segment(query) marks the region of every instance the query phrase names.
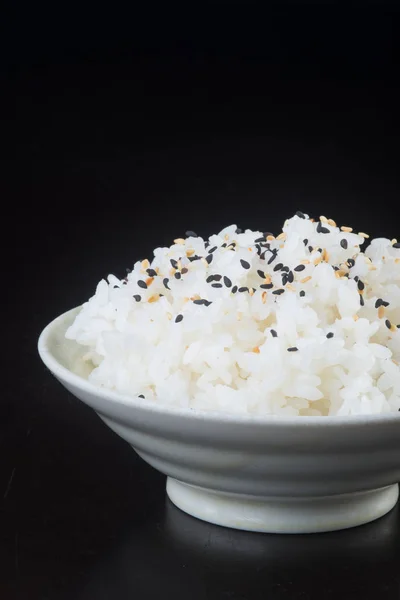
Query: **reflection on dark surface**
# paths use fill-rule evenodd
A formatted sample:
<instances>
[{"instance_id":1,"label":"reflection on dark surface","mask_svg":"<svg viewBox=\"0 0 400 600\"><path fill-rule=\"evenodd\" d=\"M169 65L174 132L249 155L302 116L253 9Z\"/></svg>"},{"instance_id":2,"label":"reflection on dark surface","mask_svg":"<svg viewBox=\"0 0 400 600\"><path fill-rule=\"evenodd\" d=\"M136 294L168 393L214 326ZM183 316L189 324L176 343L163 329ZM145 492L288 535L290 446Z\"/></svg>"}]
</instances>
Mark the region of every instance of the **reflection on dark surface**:
<instances>
[{"instance_id":1,"label":"reflection on dark surface","mask_svg":"<svg viewBox=\"0 0 400 600\"><path fill-rule=\"evenodd\" d=\"M74 597L78 600L103 600L133 597L142 599L159 597L163 589L168 597L197 599L232 598L236 599L295 598L308 599L341 598L398 598L398 583L393 579L394 563L398 562L399 546L397 532L399 521L399 507L374 523L345 531L312 535L283 535L251 533L227 529L206 523L188 516L166 499L165 507L161 507L158 517L129 534L93 570L83 588ZM378 569L381 577L375 577Z\"/></svg>"}]
</instances>

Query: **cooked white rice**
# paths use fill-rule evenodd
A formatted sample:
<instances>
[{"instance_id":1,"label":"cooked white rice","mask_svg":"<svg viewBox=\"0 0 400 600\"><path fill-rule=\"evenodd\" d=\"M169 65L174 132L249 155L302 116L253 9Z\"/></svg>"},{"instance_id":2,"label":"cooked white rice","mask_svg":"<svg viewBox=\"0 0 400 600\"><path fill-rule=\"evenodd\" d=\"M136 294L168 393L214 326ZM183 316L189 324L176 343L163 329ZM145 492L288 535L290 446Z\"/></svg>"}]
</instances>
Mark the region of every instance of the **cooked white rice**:
<instances>
[{"instance_id":1,"label":"cooked white rice","mask_svg":"<svg viewBox=\"0 0 400 600\"><path fill-rule=\"evenodd\" d=\"M360 248L369 237L322 217L315 221L299 212L284 223L283 232L275 238L272 234L248 230L240 232L234 224L205 240L188 231L186 239L177 239L170 248L156 248L152 261L137 262L126 278L121 280L112 275L98 284L95 294L84 306L65 336L88 348L84 358L95 365L89 377L92 383L132 396L173 406L252 415L349 415L382 413L400 410L400 245L396 240L374 239L363 252Z\"/></svg>"}]
</instances>

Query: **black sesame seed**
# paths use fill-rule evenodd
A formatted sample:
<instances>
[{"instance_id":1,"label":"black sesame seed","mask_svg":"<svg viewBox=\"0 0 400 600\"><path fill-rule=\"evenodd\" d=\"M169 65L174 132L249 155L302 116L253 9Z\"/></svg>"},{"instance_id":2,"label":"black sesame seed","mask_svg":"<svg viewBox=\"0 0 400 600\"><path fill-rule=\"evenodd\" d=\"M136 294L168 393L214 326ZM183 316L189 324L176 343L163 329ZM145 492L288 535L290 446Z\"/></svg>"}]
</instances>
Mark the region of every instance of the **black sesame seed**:
<instances>
[{"instance_id":1,"label":"black sesame seed","mask_svg":"<svg viewBox=\"0 0 400 600\"><path fill-rule=\"evenodd\" d=\"M223 287L221 283L213 283L211 286L211 287L216 288L221 288Z\"/></svg>"},{"instance_id":2,"label":"black sesame seed","mask_svg":"<svg viewBox=\"0 0 400 600\"><path fill-rule=\"evenodd\" d=\"M178 314L176 318L175 317L175 322L178 323L182 321L183 320L183 316L182 314Z\"/></svg>"},{"instance_id":3,"label":"black sesame seed","mask_svg":"<svg viewBox=\"0 0 400 600\"><path fill-rule=\"evenodd\" d=\"M276 289L278 290L274 290L272 293L275 295L279 295L283 294L285 290L283 289Z\"/></svg>"},{"instance_id":4,"label":"black sesame seed","mask_svg":"<svg viewBox=\"0 0 400 600\"><path fill-rule=\"evenodd\" d=\"M142 394L141 393L138 397L142 399L143 399L146 397Z\"/></svg>"},{"instance_id":5,"label":"black sesame seed","mask_svg":"<svg viewBox=\"0 0 400 600\"><path fill-rule=\"evenodd\" d=\"M269 265L275 260L277 256L277 252L274 252L268 261L267 265L268 264Z\"/></svg>"},{"instance_id":6,"label":"black sesame seed","mask_svg":"<svg viewBox=\"0 0 400 600\"><path fill-rule=\"evenodd\" d=\"M375 308L379 308L382 304L383 300L379 298L378 298L375 303Z\"/></svg>"},{"instance_id":7,"label":"black sesame seed","mask_svg":"<svg viewBox=\"0 0 400 600\"><path fill-rule=\"evenodd\" d=\"M326 334L326 336L329 340L330 339L334 337L334 333L332 332L330 332Z\"/></svg>"},{"instance_id":8,"label":"black sesame seed","mask_svg":"<svg viewBox=\"0 0 400 600\"><path fill-rule=\"evenodd\" d=\"M126 272L129 273L133 272L132 271L130 268L126 268Z\"/></svg>"},{"instance_id":9,"label":"black sesame seed","mask_svg":"<svg viewBox=\"0 0 400 600\"><path fill-rule=\"evenodd\" d=\"M306 237L303 241L303 242L306 247L308 245L308 241L309 241Z\"/></svg>"},{"instance_id":10,"label":"black sesame seed","mask_svg":"<svg viewBox=\"0 0 400 600\"><path fill-rule=\"evenodd\" d=\"M296 216L297 216L302 219L305 219L306 218L304 214L305 213L300 212L302 211L298 211L296 212Z\"/></svg>"},{"instance_id":11,"label":"black sesame seed","mask_svg":"<svg viewBox=\"0 0 400 600\"><path fill-rule=\"evenodd\" d=\"M257 250L257 255L260 256L261 256L262 252L262 249L260 245L258 245L256 246Z\"/></svg>"},{"instance_id":12,"label":"black sesame seed","mask_svg":"<svg viewBox=\"0 0 400 600\"><path fill-rule=\"evenodd\" d=\"M396 327L399 329L400 329L400 325L399 323Z\"/></svg>"},{"instance_id":13,"label":"black sesame seed","mask_svg":"<svg viewBox=\"0 0 400 600\"><path fill-rule=\"evenodd\" d=\"M318 250L317 248L318 252L322 254L323 250L322 248L318 248Z\"/></svg>"},{"instance_id":14,"label":"black sesame seed","mask_svg":"<svg viewBox=\"0 0 400 600\"><path fill-rule=\"evenodd\" d=\"M165 288L169 290L170 288L168 286L169 279L168 278L164 278L163 280L163 284Z\"/></svg>"},{"instance_id":15,"label":"black sesame seed","mask_svg":"<svg viewBox=\"0 0 400 600\"><path fill-rule=\"evenodd\" d=\"M293 283L294 279L294 275L292 271L289 271L288 277L288 281L289 283Z\"/></svg>"},{"instance_id":16,"label":"black sesame seed","mask_svg":"<svg viewBox=\"0 0 400 600\"><path fill-rule=\"evenodd\" d=\"M327 228L322 226L321 222L319 222L317 226L316 232L324 234L330 233L330 230Z\"/></svg>"},{"instance_id":17,"label":"black sesame seed","mask_svg":"<svg viewBox=\"0 0 400 600\"><path fill-rule=\"evenodd\" d=\"M283 271L287 273L288 273L290 269L289 268L288 266L284 266L280 269Z\"/></svg>"},{"instance_id":18,"label":"black sesame seed","mask_svg":"<svg viewBox=\"0 0 400 600\"><path fill-rule=\"evenodd\" d=\"M266 241L265 240L264 236L257 238L254 243L258 243Z\"/></svg>"},{"instance_id":19,"label":"black sesame seed","mask_svg":"<svg viewBox=\"0 0 400 600\"><path fill-rule=\"evenodd\" d=\"M237 227L235 233L237 234L241 234L242 233L242 229L238 228Z\"/></svg>"},{"instance_id":20,"label":"black sesame seed","mask_svg":"<svg viewBox=\"0 0 400 600\"><path fill-rule=\"evenodd\" d=\"M147 285L145 281L141 280L138 280L137 283L138 286L143 289L147 289Z\"/></svg>"},{"instance_id":21,"label":"black sesame seed","mask_svg":"<svg viewBox=\"0 0 400 600\"><path fill-rule=\"evenodd\" d=\"M291 347L287 348L287 351L290 352L294 352L298 351L298 348L296 347Z\"/></svg>"},{"instance_id":22,"label":"black sesame seed","mask_svg":"<svg viewBox=\"0 0 400 600\"><path fill-rule=\"evenodd\" d=\"M204 244L204 245L206 249L210 246L210 242L207 240Z\"/></svg>"},{"instance_id":23,"label":"black sesame seed","mask_svg":"<svg viewBox=\"0 0 400 600\"><path fill-rule=\"evenodd\" d=\"M155 277L157 276L157 272L153 269L150 268L146 270L147 274L151 277Z\"/></svg>"},{"instance_id":24,"label":"black sesame seed","mask_svg":"<svg viewBox=\"0 0 400 600\"><path fill-rule=\"evenodd\" d=\"M303 290L301 290L299 295L301 296L299 297L304 297L305 295L305 291Z\"/></svg>"},{"instance_id":25,"label":"black sesame seed","mask_svg":"<svg viewBox=\"0 0 400 600\"><path fill-rule=\"evenodd\" d=\"M196 238L199 236L193 231L189 230L187 231L186 232L186 237L192 237Z\"/></svg>"},{"instance_id":26,"label":"black sesame seed","mask_svg":"<svg viewBox=\"0 0 400 600\"><path fill-rule=\"evenodd\" d=\"M273 271L274 269L274 272L281 270L283 266L283 263L279 263L274 267Z\"/></svg>"},{"instance_id":27,"label":"black sesame seed","mask_svg":"<svg viewBox=\"0 0 400 600\"><path fill-rule=\"evenodd\" d=\"M309 247L308 245L308 249L311 254L313 250L313 247L310 245Z\"/></svg>"},{"instance_id":28,"label":"black sesame seed","mask_svg":"<svg viewBox=\"0 0 400 600\"><path fill-rule=\"evenodd\" d=\"M249 288L244 286L242 287L241 287L237 290L241 293L244 292L248 292L249 290Z\"/></svg>"},{"instance_id":29,"label":"black sesame seed","mask_svg":"<svg viewBox=\"0 0 400 600\"><path fill-rule=\"evenodd\" d=\"M170 262L173 268L178 268L178 262L174 259L170 259Z\"/></svg>"},{"instance_id":30,"label":"black sesame seed","mask_svg":"<svg viewBox=\"0 0 400 600\"><path fill-rule=\"evenodd\" d=\"M219 274L215 274L214 276L214 280L216 281L220 281L222 278L223 277Z\"/></svg>"},{"instance_id":31,"label":"black sesame seed","mask_svg":"<svg viewBox=\"0 0 400 600\"><path fill-rule=\"evenodd\" d=\"M206 258L207 263L210 264L211 264L211 263L213 259L213 254L209 254Z\"/></svg>"},{"instance_id":32,"label":"black sesame seed","mask_svg":"<svg viewBox=\"0 0 400 600\"><path fill-rule=\"evenodd\" d=\"M301 264L297 266L293 269L295 270L293 271L300 272L306 269L305 265Z\"/></svg>"},{"instance_id":33,"label":"black sesame seed","mask_svg":"<svg viewBox=\"0 0 400 600\"><path fill-rule=\"evenodd\" d=\"M133 295L133 298L137 301L135 302L140 302L141 300L141 296L137 294L135 295Z\"/></svg>"},{"instance_id":34,"label":"black sesame seed","mask_svg":"<svg viewBox=\"0 0 400 600\"><path fill-rule=\"evenodd\" d=\"M285 286L288 281L288 276L285 272L282 276L282 285Z\"/></svg>"},{"instance_id":35,"label":"black sesame seed","mask_svg":"<svg viewBox=\"0 0 400 600\"><path fill-rule=\"evenodd\" d=\"M357 286L360 291L364 290L365 286L365 284L360 280L358 280L357 285Z\"/></svg>"},{"instance_id":36,"label":"black sesame seed","mask_svg":"<svg viewBox=\"0 0 400 600\"><path fill-rule=\"evenodd\" d=\"M265 259L266 251L263 252L263 253L259 255L261 260L264 260Z\"/></svg>"},{"instance_id":37,"label":"black sesame seed","mask_svg":"<svg viewBox=\"0 0 400 600\"><path fill-rule=\"evenodd\" d=\"M214 281L214 275L209 275L211 276L207 277L206 282L208 283L212 283L210 282Z\"/></svg>"},{"instance_id":38,"label":"black sesame seed","mask_svg":"<svg viewBox=\"0 0 400 600\"><path fill-rule=\"evenodd\" d=\"M273 329L270 330L271 335L275 338L279 336L278 335L277 332Z\"/></svg>"},{"instance_id":39,"label":"black sesame seed","mask_svg":"<svg viewBox=\"0 0 400 600\"><path fill-rule=\"evenodd\" d=\"M227 247L227 243L223 243L221 246L222 248L226 248Z\"/></svg>"},{"instance_id":40,"label":"black sesame seed","mask_svg":"<svg viewBox=\"0 0 400 600\"><path fill-rule=\"evenodd\" d=\"M257 274L263 279L265 278L265 273L261 270L257 270Z\"/></svg>"},{"instance_id":41,"label":"black sesame seed","mask_svg":"<svg viewBox=\"0 0 400 600\"><path fill-rule=\"evenodd\" d=\"M207 307L211 305L212 303L211 301L205 300L204 300L203 304Z\"/></svg>"},{"instance_id":42,"label":"black sesame seed","mask_svg":"<svg viewBox=\"0 0 400 600\"><path fill-rule=\"evenodd\" d=\"M359 276L355 276L354 279L355 282L358 282L359 280Z\"/></svg>"},{"instance_id":43,"label":"black sesame seed","mask_svg":"<svg viewBox=\"0 0 400 600\"><path fill-rule=\"evenodd\" d=\"M347 265L350 267L348 268L354 267L355 263L355 260L351 258L347 260Z\"/></svg>"},{"instance_id":44,"label":"black sesame seed","mask_svg":"<svg viewBox=\"0 0 400 600\"><path fill-rule=\"evenodd\" d=\"M340 245L343 249L347 249L348 247L348 243L346 239L342 239L340 242Z\"/></svg>"},{"instance_id":45,"label":"black sesame seed","mask_svg":"<svg viewBox=\"0 0 400 600\"><path fill-rule=\"evenodd\" d=\"M381 303L382 306L387 307L388 307L390 303L386 301L382 300Z\"/></svg>"},{"instance_id":46,"label":"black sesame seed","mask_svg":"<svg viewBox=\"0 0 400 600\"><path fill-rule=\"evenodd\" d=\"M212 247L210 250L208 250L209 255L210 254L212 254L216 249L217 251L217 246Z\"/></svg>"},{"instance_id":47,"label":"black sesame seed","mask_svg":"<svg viewBox=\"0 0 400 600\"><path fill-rule=\"evenodd\" d=\"M395 242L397 243L394 243L392 247L396 249L400 249L400 242Z\"/></svg>"},{"instance_id":48,"label":"black sesame seed","mask_svg":"<svg viewBox=\"0 0 400 600\"><path fill-rule=\"evenodd\" d=\"M226 276L224 276L223 280L226 287L230 288L232 285L232 281Z\"/></svg>"},{"instance_id":49,"label":"black sesame seed","mask_svg":"<svg viewBox=\"0 0 400 600\"><path fill-rule=\"evenodd\" d=\"M198 305L203 305L205 301L203 300L205 299L197 299L193 301L193 304Z\"/></svg>"},{"instance_id":50,"label":"black sesame seed","mask_svg":"<svg viewBox=\"0 0 400 600\"><path fill-rule=\"evenodd\" d=\"M260 285L260 288L263 289L269 289L273 288L273 283L268 283Z\"/></svg>"},{"instance_id":51,"label":"black sesame seed","mask_svg":"<svg viewBox=\"0 0 400 600\"><path fill-rule=\"evenodd\" d=\"M174 276L175 278L179 280L180 278L181 280L181 274L179 271L175 273Z\"/></svg>"},{"instance_id":52,"label":"black sesame seed","mask_svg":"<svg viewBox=\"0 0 400 600\"><path fill-rule=\"evenodd\" d=\"M245 269L250 269L250 263L249 263L243 259L240 260L241 266Z\"/></svg>"},{"instance_id":53,"label":"black sesame seed","mask_svg":"<svg viewBox=\"0 0 400 600\"><path fill-rule=\"evenodd\" d=\"M236 284L234 287L233 285L232 292L234 294L238 291L238 287Z\"/></svg>"},{"instance_id":54,"label":"black sesame seed","mask_svg":"<svg viewBox=\"0 0 400 600\"><path fill-rule=\"evenodd\" d=\"M360 305L363 306L365 305L365 303L364 299L362 295L360 295Z\"/></svg>"},{"instance_id":55,"label":"black sesame seed","mask_svg":"<svg viewBox=\"0 0 400 600\"><path fill-rule=\"evenodd\" d=\"M181 271L181 274L186 274L188 272L188 268L184 267L183 267Z\"/></svg>"},{"instance_id":56,"label":"black sesame seed","mask_svg":"<svg viewBox=\"0 0 400 600\"><path fill-rule=\"evenodd\" d=\"M389 319L386 319L385 322L386 327L389 329L391 329L391 323Z\"/></svg>"},{"instance_id":57,"label":"black sesame seed","mask_svg":"<svg viewBox=\"0 0 400 600\"><path fill-rule=\"evenodd\" d=\"M274 234L271 232L263 232L263 235L265 239L269 236L273 236L274 238Z\"/></svg>"},{"instance_id":58,"label":"black sesame seed","mask_svg":"<svg viewBox=\"0 0 400 600\"><path fill-rule=\"evenodd\" d=\"M192 255L194 256L188 257L188 260L191 262L197 261L195 260L200 260L201 257L197 255Z\"/></svg>"}]
</instances>

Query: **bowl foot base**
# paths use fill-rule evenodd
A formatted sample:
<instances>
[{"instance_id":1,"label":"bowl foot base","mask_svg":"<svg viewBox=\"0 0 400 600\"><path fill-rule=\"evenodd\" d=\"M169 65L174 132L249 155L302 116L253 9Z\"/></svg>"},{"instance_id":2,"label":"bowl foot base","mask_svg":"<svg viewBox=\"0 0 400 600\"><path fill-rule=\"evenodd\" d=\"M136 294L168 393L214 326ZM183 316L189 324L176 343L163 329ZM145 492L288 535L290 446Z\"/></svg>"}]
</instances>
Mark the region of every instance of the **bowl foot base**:
<instances>
[{"instance_id":1,"label":"bowl foot base","mask_svg":"<svg viewBox=\"0 0 400 600\"><path fill-rule=\"evenodd\" d=\"M397 484L374 490L347 494L318 497L292 498L258 497L224 493L183 483L172 478L167 478L167 493L170 499L178 508L195 517L208 522L227 527L244 530L273 533L315 533L345 529L367 523L384 515L392 509L398 500L399 490Z\"/></svg>"}]
</instances>

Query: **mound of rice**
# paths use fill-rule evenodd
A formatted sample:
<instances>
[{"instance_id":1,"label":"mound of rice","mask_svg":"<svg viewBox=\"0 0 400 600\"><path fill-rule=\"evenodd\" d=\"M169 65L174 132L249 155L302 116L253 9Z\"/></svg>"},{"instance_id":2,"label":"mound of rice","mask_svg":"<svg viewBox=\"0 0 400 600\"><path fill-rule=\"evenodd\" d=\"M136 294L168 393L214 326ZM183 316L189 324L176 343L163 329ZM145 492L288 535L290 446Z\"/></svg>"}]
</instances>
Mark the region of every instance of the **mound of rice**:
<instances>
[{"instance_id":1,"label":"mound of rice","mask_svg":"<svg viewBox=\"0 0 400 600\"><path fill-rule=\"evenodd\" d=\"M84 358L95 366L89 377L93 383L135 397L174 406L252 415L351 415L383 413L400 410L400 242L374 238L364 252L360 249L368 237L322 216L316 221L299 212L286 221L281 234L247 230L243 232L233 225L206 240L189 231L185 239L176 239L170 248L156 248L153 259L135 263L133 270L122 281L112 274L98 284L95 295L84 305L65 336L88 348Z\"/></svg>"}]
</instances>

